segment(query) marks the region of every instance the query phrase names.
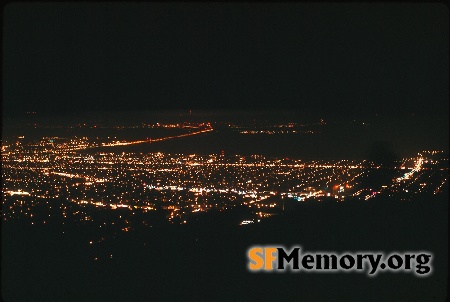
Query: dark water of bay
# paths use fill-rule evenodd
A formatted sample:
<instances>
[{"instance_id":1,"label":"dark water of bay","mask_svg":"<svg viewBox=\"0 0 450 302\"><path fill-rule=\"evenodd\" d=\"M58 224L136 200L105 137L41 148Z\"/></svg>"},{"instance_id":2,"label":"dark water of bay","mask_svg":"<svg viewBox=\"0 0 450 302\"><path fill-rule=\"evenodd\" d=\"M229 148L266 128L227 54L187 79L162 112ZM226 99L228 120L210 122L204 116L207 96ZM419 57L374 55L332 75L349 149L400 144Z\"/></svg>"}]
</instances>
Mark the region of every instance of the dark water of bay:
<instances>
[{"instance_id":1,"label":"dark water of bay","mask_svg":"<svg viewBox=\"0 0 450 302\"><path fill-rule=\"evenodd\" d=\"M295 112L190 112L169 111L165 112L95 112L62 116L55 114L29 115L12 119L4 119L2 135L4 139L22 135L29 139L38 139L45 136L107 138L129 141L162 137L185 133L190 130L175 128L149 128L145 125L160 123L192 123L211 122L215 130L201 135L152 143L106 148L110 152L163 152L181 154L219 154L223 151L229 155L246 155L257 154L280 157L328 159L364 159L378 146L398 157L414 156L422 150L442 150L448 153L448 116L444 114L438 116L401 114L390 116L311 116ZM240 134L239 129L231 128L228 125L236 125L250 129L260 129L288 123L297 123L297 130L311 130L315 133L253 134ZM322 118L325 124L318 125Z\"/></svg>"}]
</instances>

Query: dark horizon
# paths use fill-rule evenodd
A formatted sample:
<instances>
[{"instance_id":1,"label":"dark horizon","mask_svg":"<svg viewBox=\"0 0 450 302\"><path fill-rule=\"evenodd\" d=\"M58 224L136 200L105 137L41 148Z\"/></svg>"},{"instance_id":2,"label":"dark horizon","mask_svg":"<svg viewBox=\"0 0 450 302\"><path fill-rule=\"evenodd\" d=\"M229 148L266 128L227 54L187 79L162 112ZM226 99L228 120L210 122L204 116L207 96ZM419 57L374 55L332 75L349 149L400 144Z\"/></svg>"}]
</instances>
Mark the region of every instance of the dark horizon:
<instances>
[{"instance_id":1,"label":"dark horizon","mask_svg":"<svg viewBox=\"0 0 450 302\"><path fill-rule=\"evenodd\" d=\"M282 110L307 112L311 114L341 114L350 116L361 114L437 114L448 111L448 8L439 4L370 4L238 3L135 3L125 4L13 3L5 7L3 37L3 116L15 116L21 112L80 113L89 111L166 110Z\"/></svg>"},{"instance_id":2,"label":"dark horizon","mask_svg":"<svg viewBox=\"0 0 450 302\"><path fill-rule=\"evenodd\" d=\"M120 113L129 114L146 112L155 115L160 114L165 115L190 116L226 116L246 114L257 115L271 115L275 116L283 115L292 116L296 115L301 117L320 118L343 119L387 117L385 118L422 117L432 117L449 120L449 111L441 110L420 111L394 110L387 111L382 108L377 111L365 111L355 112L308 110L302 110L298 109L292 110L280 108L272 109L227 108L225 109L203 108L196 108L158 109L154 110L148 109L142 110L133 108L122 110L113 108L98 110L85 110L78 108L69 111L63 110L44 110L38 109L8 111L4 109L1 115L3 119L11 119L25 117L48 117L57 115L61 117L80 116L96 116L120 114Z\"/></svg>"}]
</instances>

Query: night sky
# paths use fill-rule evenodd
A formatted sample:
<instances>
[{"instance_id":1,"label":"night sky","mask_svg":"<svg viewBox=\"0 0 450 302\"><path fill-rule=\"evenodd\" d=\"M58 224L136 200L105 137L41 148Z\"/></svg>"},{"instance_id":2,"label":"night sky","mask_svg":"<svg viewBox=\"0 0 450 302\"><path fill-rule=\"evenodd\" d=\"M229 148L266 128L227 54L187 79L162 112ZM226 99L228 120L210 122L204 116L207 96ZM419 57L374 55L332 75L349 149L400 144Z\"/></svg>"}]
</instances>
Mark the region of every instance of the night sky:
<instances>
[{"instance_id":1,"label":"night sky","mask_svg":"<svg viewBox=\"0 0 450 302\"><path fill-rule=\"evenodd\" d=\"M315 113L337 112L342 113L425 113L448 112L448 8L439 4L339 4L211 3L207 4L177 3L165 4L149 3L121 4L92 3L78 4L58 3L32 4L16 3L5 6L3 33L3 108L6 114L29 111L50 112L193 109L292 110Z\"/></svg>"}]
</instances>

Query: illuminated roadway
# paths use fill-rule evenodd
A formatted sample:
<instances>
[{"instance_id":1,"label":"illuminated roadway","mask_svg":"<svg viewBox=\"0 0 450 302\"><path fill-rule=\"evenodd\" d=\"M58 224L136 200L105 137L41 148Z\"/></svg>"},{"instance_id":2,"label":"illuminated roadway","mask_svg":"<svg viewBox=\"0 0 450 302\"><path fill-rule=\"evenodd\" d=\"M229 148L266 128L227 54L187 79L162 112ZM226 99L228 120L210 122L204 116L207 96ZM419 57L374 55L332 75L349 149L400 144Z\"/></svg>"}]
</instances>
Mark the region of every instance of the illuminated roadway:
<instances>
[{"instance_id":1,"label":"illuminated roadway","mask_svg":"<svg viewBox=\"0 0 450 302\"><path fill-rule=\"evenodd\" d=\"M150 143L164 141L166 140L179 138L197 135L200 134L210 132L214 130L210 124L208 122L207 127L207 128L197 131L183 134L165 137L153 139L139 140L135 141L123 142L103 143L101 146L83 147L70 149L73 150L80 150L91 149L101 147L107 147L124 146L137 144L146 143Z\"/></svg>"}]
</instances>

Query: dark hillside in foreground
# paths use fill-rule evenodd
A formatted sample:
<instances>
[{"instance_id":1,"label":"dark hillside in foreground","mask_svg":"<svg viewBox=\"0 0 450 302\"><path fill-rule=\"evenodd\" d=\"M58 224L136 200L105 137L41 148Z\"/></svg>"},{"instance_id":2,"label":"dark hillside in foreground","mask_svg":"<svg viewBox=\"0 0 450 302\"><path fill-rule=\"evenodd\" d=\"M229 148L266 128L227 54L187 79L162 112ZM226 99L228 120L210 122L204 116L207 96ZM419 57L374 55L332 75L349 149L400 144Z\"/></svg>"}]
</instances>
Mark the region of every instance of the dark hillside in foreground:
<instances>
[{"instance_id":1,"label":"dark hillside in foreground","mask_svg":"<svg viewBox=\"0 0 450 302\"><path fill-rule=\"evenodd\" d=\"M247 301L251 300L268 301L312 300L317 301L443 301L446 296L447 273L448 201L442 194L442 198L426 198L403 203L393 200L373 199L369 202L321 203L302 204L297 209L252 225L240 226L235 224L236 213L217 215L214 223L207 219L191 224L162 226L121 234L101 247L103 253L97 262L92 259L95 247L87 243L98 230L66 225L47 227L9 223L3 225L3 240L2 259L3 297L5 301L181 301ZM331 251L344 252L371 251L398 252L426 250L434 253L433 274L426 278L417 278L413 273L380 273L375 277L371 278L362 273L249 273L246 268L247 262L246 252L250 246L274 244L287 246L301 245L305 251Z\"/></svg>"}]
</instances>

